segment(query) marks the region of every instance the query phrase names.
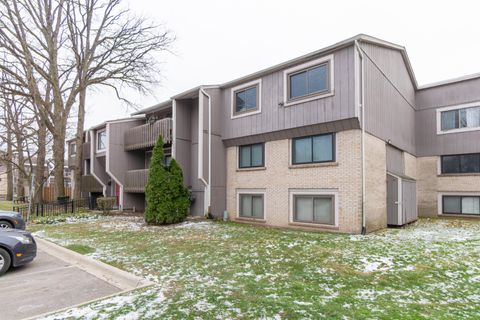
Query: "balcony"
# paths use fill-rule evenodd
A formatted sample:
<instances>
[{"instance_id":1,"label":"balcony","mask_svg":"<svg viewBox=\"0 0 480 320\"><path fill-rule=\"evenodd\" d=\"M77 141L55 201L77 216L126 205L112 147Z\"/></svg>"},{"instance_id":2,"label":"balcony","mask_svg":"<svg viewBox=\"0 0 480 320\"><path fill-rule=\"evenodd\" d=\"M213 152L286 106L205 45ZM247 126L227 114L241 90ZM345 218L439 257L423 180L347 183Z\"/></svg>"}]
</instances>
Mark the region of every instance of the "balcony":
<instances>
[{"instance_id":1,"label":"balcony","mask_svg":"<svg viewBox=\"0 0 480 320\"><path fill-rule=\"evenodd\" d=\"M83 176L82 177L82 181L81 190L84 192L103 192L103 188L101 184L91 175L85 175Z\"/></svg>"},{"instance_id":2,"label":"balcony","mask_svg":"<svg viewBox=\"0 0 480 320\"><path fill-rule=\"evenodd\" d=\"M125 192L138 193L144 193L145 191L145 187L147 182L148 174L149 169L142 169L138 170L131 170L126 172L125 179L125 183L124 190Z\"/></svg>"},{"instance_id":3,"label":"balcony","mask_svg":"<svg viewBox=\"0 0 480 320\"><path fill-rule=\"evenodd\" d=\"M166 119L159 120L151 124L146 124L135 127L127 130L124 134L124 147L126 151L149 148L154 146L156 143L159 135L162 135L164 143L167 144L171 143L172 139L172 124L173 122L171 118L164 118Z\"/></svg>"}]
</instances>

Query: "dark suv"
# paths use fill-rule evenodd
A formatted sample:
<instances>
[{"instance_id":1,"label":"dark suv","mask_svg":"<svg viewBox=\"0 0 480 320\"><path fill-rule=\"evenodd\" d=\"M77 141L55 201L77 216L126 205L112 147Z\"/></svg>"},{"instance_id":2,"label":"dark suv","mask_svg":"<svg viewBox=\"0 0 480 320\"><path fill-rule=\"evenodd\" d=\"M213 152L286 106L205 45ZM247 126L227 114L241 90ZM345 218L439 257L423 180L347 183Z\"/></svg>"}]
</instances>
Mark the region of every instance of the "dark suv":
<instances>
[{"instance_id":1,"label":"dark suv","mask_svg":"<svg viewBox=\"0 0 480 320\"><path fill-rule=\"evenodd\" d=\"M36 243L32 235L26 231L14 229L0 229L0 276L4 274L11 266L16 267L21 266L30 262L36 257L37 249Z\"/></svg>"}]
</instances>

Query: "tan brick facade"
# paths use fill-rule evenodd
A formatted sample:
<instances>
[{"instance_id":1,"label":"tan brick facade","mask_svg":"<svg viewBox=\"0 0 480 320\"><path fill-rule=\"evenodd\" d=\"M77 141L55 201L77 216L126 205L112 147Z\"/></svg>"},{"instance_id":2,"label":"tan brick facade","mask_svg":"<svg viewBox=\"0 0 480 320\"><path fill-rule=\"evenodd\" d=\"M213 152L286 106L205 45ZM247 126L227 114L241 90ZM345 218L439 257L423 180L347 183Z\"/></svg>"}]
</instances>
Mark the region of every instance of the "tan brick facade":
<instances>
[{"instance_id":1,"label":"tan brick facade","mask_svg":"<svg viewBox=\"0 0 480 320\"><path fill-rule=\"evenodd\" d=\"M266 218L263 224L282 227L301 227L352 233L360 233L361 226L361 130L350 130L336 133L336 163L311 166L295 167L290 166L290 139L265 142L265 170L258 170L242 171L237 169L237 147L231 147L227 149L227 208L230 219L237 220L237 189L262 189L265 193ZM338 228L321 227L313 225L298 225L290 222L290 194L293 189L309 190L313 189L330 190L338 194Z\"/></svg>"},{"instance_id":2,"label":"tan brick facade","mask_svg":"<svg viewBox=\"0 0 480 320\"><path fill-rule=\"evenodd\" d=\"M461 194L463 191L465 194L476 193L480 193L480 175L443 175L439 174L439 157L419 157L417 160L417 170L418 174L417 187L418 206L419 216L428 217L437 216L439 212L439 203L438 205L439 195L444 194L452 193Z\"/></svg>"},{"instance_id":3,"label":"tan brick facade","mask_svg":"<svg viewBox=\"0 0 480 320\"><path fill-rule=\"evenodd\" d=\"M365 154L366 166L365 170L366 176L366 195L365 202L366 222L367 232L369 232L387 227L386 186L386 146L385 142L369 134L365 134Z\"/></svg>"}]
</instances>

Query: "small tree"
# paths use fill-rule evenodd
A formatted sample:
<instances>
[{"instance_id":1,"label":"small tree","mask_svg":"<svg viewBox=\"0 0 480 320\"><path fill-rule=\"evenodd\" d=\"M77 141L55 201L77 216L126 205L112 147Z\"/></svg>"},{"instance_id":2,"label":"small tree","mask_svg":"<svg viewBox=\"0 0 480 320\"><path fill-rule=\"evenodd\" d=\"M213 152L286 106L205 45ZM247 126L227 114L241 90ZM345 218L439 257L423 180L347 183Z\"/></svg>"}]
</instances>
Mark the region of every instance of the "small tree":
<instances>
[{"instance_id":1,"label":"small tree","mask_svg":"<svg viewBox=\"0 0 480 320\"><path fill-rule=\"evenodd\" d=\"M189 194L187 189L183 183L183 174L181 169L178 165L175 160L171 161L170 165L166 165L163 150L163 138L160 136L154 148L149 171L148 181L146 187L146 202L145 219L148 224L166 224L177 223L185 220L188 213L189 201Z\"/></svg>"}]
</instances>

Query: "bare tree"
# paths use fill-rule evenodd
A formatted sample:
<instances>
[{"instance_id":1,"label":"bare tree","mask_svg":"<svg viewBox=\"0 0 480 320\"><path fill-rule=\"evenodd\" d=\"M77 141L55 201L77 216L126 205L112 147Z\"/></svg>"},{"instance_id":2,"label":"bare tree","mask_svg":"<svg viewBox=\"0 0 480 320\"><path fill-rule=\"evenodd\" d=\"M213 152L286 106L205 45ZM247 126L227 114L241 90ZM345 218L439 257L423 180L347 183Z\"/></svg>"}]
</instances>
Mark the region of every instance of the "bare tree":
<instances>
[{"instance_id":1,"label":"bare tree","mask_svg":"<svg viewBox=\"0 0 480 320\"><path fill-rule=\"evenodd\" d=\"M74 197L80 197L82 154L82 140L84 128L86 97L88 87L102 85L114 89L119 99L129 102L127 98L120 94L117 86L127 86L143 93L147 92L151 85L158 83L160 72L154 54L168 49L174 38L166 31L160 31L160 27L150 24L146 19L133 16L129 10L120 8L121 0L73 0L68 3L67 14L67 23L69 31L69 38L75 57L75 65L79 81L79 96L76 138L76 159L74 169Z\"/></svg>"},{"instance_id":2,"label":"bare tree","mask_svg":"<svg viewBox=\"0 0 480 320\"><path fill-rule=\"evenodd\" d=\"M66 132L68 119L76 102L78 108L76 140L77 148L75 171L75 185L80 186L80 172L82 155L81 146L84 126L85 108L88 88L97 85L107 86L115 91L119 99L128 102L128 98L121 95L119 86L127 86L146 93L150 85L157 83L159 72L155 52L167 50L173 39L168 32L161 32L159 27L148 23L146 19L134 16L129 10L120 8L121 0L39 0L35 1L23 0L0 0L0 50L4 57L0 62L0 69L11 79L8 85L13 95L22 95L28 98L36 108L42 124L50 131L53 137L53 156L55 163L55 180L57 196L64 196L64 183L63 174ZM47 95L46 87L50 87L51 98ZM79 197L79 187L74 194Z\"/></svg>"}]
</instances>

